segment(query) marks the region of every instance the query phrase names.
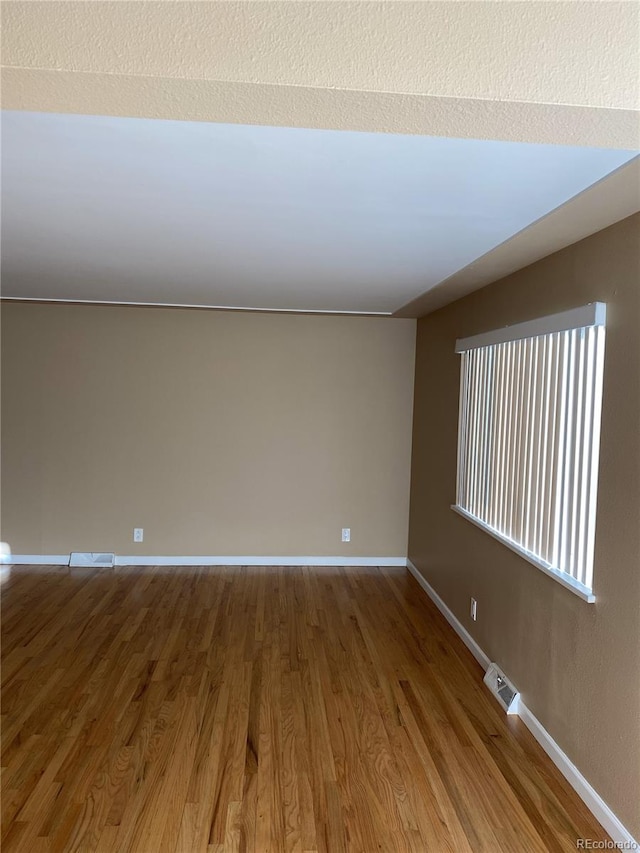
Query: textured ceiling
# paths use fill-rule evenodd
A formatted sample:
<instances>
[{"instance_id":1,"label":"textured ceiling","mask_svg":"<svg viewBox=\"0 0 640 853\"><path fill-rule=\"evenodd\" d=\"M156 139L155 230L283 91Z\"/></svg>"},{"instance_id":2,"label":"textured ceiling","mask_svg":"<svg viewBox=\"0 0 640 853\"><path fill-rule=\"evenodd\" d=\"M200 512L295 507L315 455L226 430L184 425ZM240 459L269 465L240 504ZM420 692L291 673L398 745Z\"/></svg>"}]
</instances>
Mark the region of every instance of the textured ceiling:
<instances>
[{"instance_id":1,"label":"textured ceiling","mask_svg":"<svg viewBox=\"0 0 640 853\"><path fill-rule=\"evenodd\" d=\"M422 94L443 97L474 98L634 109L640 107L638 64L638 7L630 2L487 2L178 2L99 2L10 2L4 4L3 65L68 71L230 81Z\"/></svg>"},{"instance_id":2,"label":"textured ceiling","mask_svg":"<svg viewBox=\"0 0 640 853\"><path fill-rule=\"evenodd\" d=\"M640 5L635 2L429 2L130 2L39 2L6 0L2 4L2 104L5 109L48 112L363 131L636 150L640 148ZM505 273L630 214L640 205L637 168L624 187L603 181L589 194L588 211L581 216L582 197L556 211L551 229L538 225L489 255L412 304L415 312L481 285L497 270Z\"/></svg>"},{"instance_id":3,"label":"textured ceiling","mask_svg":"<svg viewBox=\"0 0 640 853\"><path fill-rule=\"evenodd\" d=\"M640 147L640 75L640 7L634 2L429 2L63 2L10 2L2 3L3 107L13 109L407 133L635 149Z\"/></svg>"},{"instance_id":4,"label":"textured ceiling","mask_svg":"<svg viewBox=\"0 0 640 853\"><path fill-rule=\"evenodd\" d=\"M526 102L455 98L395 93L256 83L148 77L45 70L5 68L2 74L2 104L6 109L101 115L123 116L308 128L381 132L540 143L633 149L640 149L640 125L638 111Z\"/></svg>"}]
</instances>

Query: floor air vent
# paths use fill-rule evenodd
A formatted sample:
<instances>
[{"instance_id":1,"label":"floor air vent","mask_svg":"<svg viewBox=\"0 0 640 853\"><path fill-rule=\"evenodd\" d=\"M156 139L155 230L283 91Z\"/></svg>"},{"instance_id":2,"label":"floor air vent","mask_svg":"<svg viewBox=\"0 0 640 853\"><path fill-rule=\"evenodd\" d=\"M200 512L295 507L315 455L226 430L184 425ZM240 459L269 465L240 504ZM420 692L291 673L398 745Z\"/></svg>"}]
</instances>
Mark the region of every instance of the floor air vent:
<instances>
[{"instance_id":1,"label":"floor air vent","mask_svg":"<svg viewBox=\"0 0 640 853\"><path fill-rule=\"evenodd\" d=\"M518 714L519 702L519 694L513 685L509 682L504 674L495 663L491 663L484 677L484 682L505 710L508 715Z\"/></svg>"},{"instance_id":2,"label":"floor air vent","mask_svg":"<svg viewBox=\"0 0 640 853\"><path fill-rule=\"evenodd\" d=\"M84 567L107 568L113 567L115 563L115 554L102 552L73 552L70 554L69 567Z\"/></svg>"}]
</instances>

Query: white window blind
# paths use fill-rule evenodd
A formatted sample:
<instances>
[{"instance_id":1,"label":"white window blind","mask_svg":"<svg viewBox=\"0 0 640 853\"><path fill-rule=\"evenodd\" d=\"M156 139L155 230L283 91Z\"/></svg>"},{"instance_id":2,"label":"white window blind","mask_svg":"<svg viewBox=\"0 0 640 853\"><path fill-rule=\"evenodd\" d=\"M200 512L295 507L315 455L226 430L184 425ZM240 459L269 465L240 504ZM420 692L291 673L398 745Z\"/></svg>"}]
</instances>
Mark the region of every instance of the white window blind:
<instances>
[{"instance_id":1,"label":"white window blind","mask_svg":"<svg viewBox=\"0 0 640 853\"><path fill-rule=\"evenodd\" d=\"M462 354L461 365L456 510L487 530L535 564L592 602L592 586L606 307L603 303L594 303L581 308L458 341L455 350Z\"/></svg>"}]
</instances>

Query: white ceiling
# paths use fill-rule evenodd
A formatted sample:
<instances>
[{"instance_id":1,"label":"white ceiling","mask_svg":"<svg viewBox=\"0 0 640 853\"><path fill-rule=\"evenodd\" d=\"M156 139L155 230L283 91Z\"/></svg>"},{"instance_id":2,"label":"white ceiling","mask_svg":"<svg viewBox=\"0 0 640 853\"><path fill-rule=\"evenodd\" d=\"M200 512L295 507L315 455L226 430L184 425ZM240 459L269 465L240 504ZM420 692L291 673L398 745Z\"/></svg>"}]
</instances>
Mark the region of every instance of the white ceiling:
<instances>
[{"instance_id":1,"label":"white ceiling","mask_svg":"<svg viewBox=\"0 0 640 853\"><path fill-rule=\"evenodd\" d=\"M133 118L5 111L2 116L2 268L4 297L158 303L270 309L393 313L631 160L634 151L406 135Z\"/></svg>"}]
</instances>

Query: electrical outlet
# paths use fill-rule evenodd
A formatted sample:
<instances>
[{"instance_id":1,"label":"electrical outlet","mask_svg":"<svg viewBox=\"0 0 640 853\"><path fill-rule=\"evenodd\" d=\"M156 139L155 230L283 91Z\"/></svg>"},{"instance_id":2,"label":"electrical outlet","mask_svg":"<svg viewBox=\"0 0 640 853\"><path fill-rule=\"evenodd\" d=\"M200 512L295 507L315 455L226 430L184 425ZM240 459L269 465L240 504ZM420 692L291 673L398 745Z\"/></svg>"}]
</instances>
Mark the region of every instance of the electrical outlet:
<instances>
[{"instance_id":1,"label":"electrical outlet","mask_svg":"<svg viewBox=\"0 0 640 853\"><path fill-rule=\"evenodd\" d=\"M351 538L351 533L350 528L343 528L342 531L342 542L350 542Z\"/></svg>"},{"instance_id":2,"label":"electrical outlet","mask_svg":"<svg viewBox=\"0 0 640 853\"><path fill-rule=\"evenodd\" d=\"M477 620L477 603L476 599L472 597L470 601L471 601L470 608L470 615L472 620L475 621Z\"/></svg>"},{"instance_id":3,"label":"electrical outlet","mask_svg":"<svg viewBox=\"0 0 640 853\"><path fill-rule=\"evenodd\" d=\"M139 543L143 542L143 540L144 532L142 528L134 528L133 535L133 541Z\"/></svg>"}]
</instances>

